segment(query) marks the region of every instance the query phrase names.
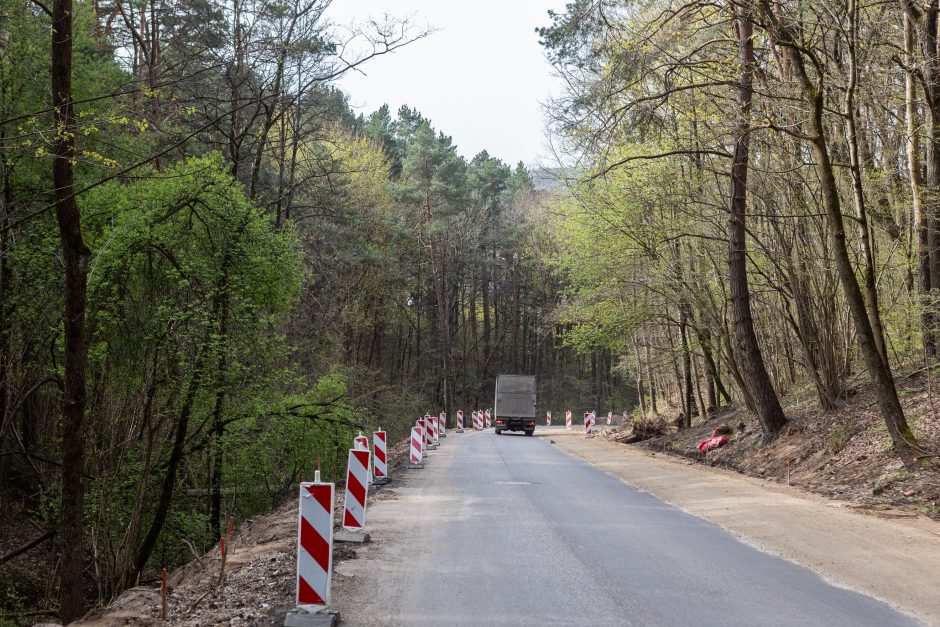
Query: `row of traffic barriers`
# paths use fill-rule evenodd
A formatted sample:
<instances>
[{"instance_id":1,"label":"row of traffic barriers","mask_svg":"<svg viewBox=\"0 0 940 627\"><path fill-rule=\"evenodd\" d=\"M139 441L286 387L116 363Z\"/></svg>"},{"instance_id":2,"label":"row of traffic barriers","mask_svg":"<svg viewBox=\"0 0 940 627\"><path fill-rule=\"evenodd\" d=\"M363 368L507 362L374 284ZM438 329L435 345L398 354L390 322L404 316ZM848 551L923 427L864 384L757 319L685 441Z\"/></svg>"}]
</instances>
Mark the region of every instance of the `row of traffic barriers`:
<instances>
[{"instance_id":1,"label":"row of traffic barriers","mask_svg":"<svg viewBox=\"0 0 940 627\"><path fill-rule=\"evenodd\" d=\"M390 481L387 454L387 433L381 429L373 433L371 455L368 438L360 432L354 439L354 447L349 450L341 530L333 534L336 484L321 482L319 469L315 471L314 482L301 482L299 495L296 593L296 608L288 613L284 623L286 627L302 627L314 625L333 626L338 619L338 613L329 609L331 590L333 541L366 542L369 538L366 528L366 515L369 487ZM439 416L426 416L419 418L411 431L409 468L422 468L428 451L436 449L446 435L446 413ZM458 431L462 432L462 412L458 412Z\"/></svg>"},{"instance_id":2,"label":"row of traffic barriers","mask_svg":"<svg viewBox=\"0 0 940 627\"><path fill-rule=\"evenodd\" d=\"M284 624L289 627L300 627L310 625L334 625L339 615L329 609L331 585L333 541L364 542L369 540L365 528L369 485L388 483L387 433L380 429L373 433L371 453L368 438L360 432L354 439L354 447L349 450L341 532L334 533L335 484L320 482L320 471L316 469L314 481L300 483L297 557L296 608L288 614ZM423 469L428 452L437 449L446 434L446 412L437 416L426 415L418 419L410 432L408 469ZM487 409L471 411L471 428L477 432L492 427L492 411ZM596 411L584 412L584 431L587 438L595 437ZM464 433L464 413L459 409L456 416L456 433ZM572 412L565 411L565 429L572 429ZM551 412L546 413L546 425L551 426ZM607 425L612 424L613 414L608 412Z\"/></svg>"},{"instance_id":3,"label":"row of traffic barriers","mask_svg":"<svg viewBox=\"0 0 940 627\"><path fill-rule=\"evenodd\" d=\"M329 609L333 563L333 541L362 542L369 541L365 528L369 486L383 484L389 481L387 450L387 433L380 429L373 433L373 445L370 453L368 438L360 432L354 439L354 447L349 450L341 531L334 534L335 484L321 482L319 469L315 471L314 482L301 482L299 495L296 594L296 608L287 614L284 624L289 627L299 627L311 625L335 625L339 615Z\"/></svg>"}]
</instances>

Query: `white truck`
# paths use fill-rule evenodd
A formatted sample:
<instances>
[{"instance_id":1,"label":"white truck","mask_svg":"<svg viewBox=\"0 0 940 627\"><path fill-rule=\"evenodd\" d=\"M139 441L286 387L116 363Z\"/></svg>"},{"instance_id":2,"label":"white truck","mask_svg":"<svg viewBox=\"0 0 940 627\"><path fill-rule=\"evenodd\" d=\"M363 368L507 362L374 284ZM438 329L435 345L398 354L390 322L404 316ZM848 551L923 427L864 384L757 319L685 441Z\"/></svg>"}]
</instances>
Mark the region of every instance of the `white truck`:
<instances>
[{"instance_id":1,"label":"white truck","mask_svg":"<svg viewBox=\"0 0 940 627\"><path fill-rule=\"evenodd\" d=\"M494 409L495 433L499 435L504 431L522 431L528 436L533 436L536 424L536 377L529 375L497 375Z\"/></svg>"}]
</instances>

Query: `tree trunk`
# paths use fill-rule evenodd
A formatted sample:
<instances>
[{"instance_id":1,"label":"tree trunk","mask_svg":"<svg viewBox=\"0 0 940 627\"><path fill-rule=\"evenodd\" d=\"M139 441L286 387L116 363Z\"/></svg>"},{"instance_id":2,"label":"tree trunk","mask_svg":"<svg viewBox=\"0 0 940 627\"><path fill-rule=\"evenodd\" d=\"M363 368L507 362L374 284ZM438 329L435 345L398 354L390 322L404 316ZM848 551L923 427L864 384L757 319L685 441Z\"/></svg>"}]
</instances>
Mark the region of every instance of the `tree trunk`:
<instances>
[{"instance_id":1,"label":"tree trunk","mask_svg":"<svg viewBox=\"0 0 940 627\"><path fill-rule=\"evenodd\" d=\"M210 337L208 333L198 350L188 388L179 412L173 443L155 511L147 532L136 552L133 568L126 581L131 582L142 571L154 549L167 517L176 485L177 474L184 455L188 426L197 392L201 385L204 374Z\"/></svg>"},{"instance_id":2,"label":"tree trunk","mask_svg":"<svg viewBox=\"0 0 940 627\"><path fill-rule=\"evenodd\" d=\"M831 248L838 274L855 327L859 345L874 388L879 406L896 451L907 468L917 468L917 457L923 454L907 422L899 400L890 368L878 351L869 316L877 316L878 312L868 312L848 251L838 188L826 138L823 118L824 104L823 84L812 82L807 72L798 40L788 27L777 17L766 0L762 0L766 15L773 23L771 35L785 50L810 112L808 122L812 136L811 142L817 176L830 230Z\"/></svg>"},{"instance_id":3,"label":"tree trunk","mask_svg":"<svg viewBox=\"0 0 940 627\"><path fill-rule=\"evenodd\" d=\"M927 95L926 99L928 116L927 126L928 134L926 161L926 174L923 218L926 226L927 238L927 264L929 268L929 288L931 293L940 287L940 51L938 51L938 9L940 1L930 0L923 13L923 36L924 66L923 70ZM932 322L928 335L934 342L934 358L940 346L936 342L937 305L931 297L925 305L930 311Z\"/></svg>"},{"instance_id":4,"label":"tree trunk","mask_svg":"<svg viewBox=\"0 0 940 627\"><path fill-rule=\"evenodd\" d=\"M687 326L688 326L688 315L685 307L681 305L679 313L679 323L680 349L682 356L682 368L683 384L681 387L684 393L683 403L685 415L685 421L684 426L690 429L692 418L692 410L694 402L692 363L691 351L689 346Z\"/></svg>"},{"instance_id":5,"label":"tree trunk","mask_svg":"<svg viewBox=\"0 0 940 627\"><path fill-rule=\"evenodd\" d=\"M862 183L862 169L856 120L857 110L855 103L855 95L858 79L857 56L856 48L858 32L859 11L857 0L848 0L848 16L850 23L848 31L849 41L848 49L849 69L849 80L844 99L843 115L845 124L852 182L853 198L858 226L858 234L862 251L864 296L876 349L888 368L888 358L883 328L881 323L875 277L874 255L869 234L869 226Z\"/></svg>"},{"instance_id":6,"label":"tree trunk","mask_svg":"<svg viewBox=\"0 0 940 627\"><path fill-rule=\"evenodd\" d=\"M644 354L647 371L647 379L650 390L650 408L654 416L658 415L657 398L657 387L654 376L650 355L649 341L644 344Z\"/></svg>"},{"instance_id":7,"label":"tree trunk","mask_svg":"<svg viewBox=\"0 0 940 627\"><path fill-rule=\"evenodd\" d=\"M917 274L917 289L921 310L921 328L923 339L924 354L929 357L936 353L935 319L933 308L927 301L931 284L927 224L924 216L921 196L922 182L918 133L919 122L917 118L917 94L914 53L914 26L910 15L905 12L904 23L904 40L905 64L909 68L905 75L905 116L907 140L907 161L911 190L911 206Z\"/></svg>"},{"instance_id":8,"label":"tree trunk","mask_svg":"<svg viewBox=\"0 0 940 627\"><path fill-rule=\"evenodd\" d=\"M780 431L787 421L766 369L753 324L746 266L746 253L747 181L749 162L750 116L753 93L752 80L754 68L753 27L748 3L743 3L735 7L740 73L737 98L738 116L735 132L736 140L731 173L731 209L729 223L729 284L732 304L731 309L735 359L739 367L743 385L755 408L765 441L769 441Z\"/></svg>"},{"instance_id":9,"label":"tree trunk","mask_svg":"<svg viewBox=\"0 0 940 627\"><path fill-rule=\"evenodd\" d=\"M636 333L632 338L632 342L634 350L636 374L636 383L638 399L641 414L644 418L646 415L646 404L644 388L643 384L642 367L640 355L640 349Z\"/></svg>"},{"instance_id":10,"label":"tree trunk","mask_svg":"<svg viewBox=\"0 0 940 627\"><path fill-rule=\"evenodd\" d=\"M85 330L87 281L90 251L83 239L80 211L74 196L75 121L73 108L71 75L73 39L73 6L71 0L54 0L52 5L51 82L54 126L57 130L53 140L53 179L56 217L60 236L64 273L64 359L61 495L58 538L61 554L60 571L60 618L65 625L84 615L85 603L83 588L83 526L85 475L84 468L84 419L85 415L87 342Z\"/></svg>"}]
</instances>

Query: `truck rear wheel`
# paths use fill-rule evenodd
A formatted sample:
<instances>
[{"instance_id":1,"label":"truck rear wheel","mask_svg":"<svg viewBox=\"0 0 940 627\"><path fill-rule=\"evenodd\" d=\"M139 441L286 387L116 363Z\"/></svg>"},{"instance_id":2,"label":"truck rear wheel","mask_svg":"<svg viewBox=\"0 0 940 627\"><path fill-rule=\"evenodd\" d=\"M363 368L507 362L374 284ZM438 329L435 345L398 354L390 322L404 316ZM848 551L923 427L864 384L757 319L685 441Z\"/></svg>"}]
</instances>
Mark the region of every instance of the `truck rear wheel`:
<instances>
[{"instance_id":1,"label":"truck rear wheel","mask_svg":"<svg viewBox=\"0 0 940 627\"><path fill-rule=\"evenodd\" d=\"M495 432L496 435L501 435L502 431L501 429L496 429Z\"/></svg>"},{"instance_id":2,"label":"truck rear wheel","mask_svg":"<svg viewBox=\"0 0 940 627\"><path fill-rule=\"evenodd\" d=\"M534 432L534 430L530 430L529 429L525 430L525 435L528 436L532 436Z\"/></svg>"}]
</instances>

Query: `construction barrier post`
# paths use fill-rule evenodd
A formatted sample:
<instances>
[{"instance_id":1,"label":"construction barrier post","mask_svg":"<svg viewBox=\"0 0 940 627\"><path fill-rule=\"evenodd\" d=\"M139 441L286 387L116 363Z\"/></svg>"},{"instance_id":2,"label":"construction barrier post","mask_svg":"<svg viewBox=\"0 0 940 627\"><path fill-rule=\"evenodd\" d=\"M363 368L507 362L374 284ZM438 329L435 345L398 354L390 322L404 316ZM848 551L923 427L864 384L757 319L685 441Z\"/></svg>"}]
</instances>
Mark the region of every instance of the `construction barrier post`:
<instances>
[{"instance_id":1,"label":"construction barrier post","mask_svg":"<svg viewBox=\"0 0 940 627\"><path fill-rule=\"evenodd\" d=\"M336 541L363 542L368 541L368 534L364 533L368 491L368 476L369 454L368 450L350 449L349 453L347 470L343 520L342 527L344 531L336 534Z\"/></svg>"},{"instance_id":2,"label":"construction barrier post","mask_svg":"<svg viewBox=\"0 0 940 627\"><path fill-rule=\"evenodd\" d=\"M613 415L612 411L609 411L607 417L607 424L608 426L612 424Z\"/></svg>"},{"instance_id":3,"label":"construction barrier post","mask_svg":"<svg viewBox=\"0 0 940 627\"><path fill-rule=\"evenodd\" d=\"M584 412L584 422L585 438L593 438L593 415L589 412Z\"/></svg>"},{"instance_id":4,"label":"construction barrier post","mask_svg":"<svg viewBox=\"0 0 940 627\"><path fill-rule=\"evenodd\" d=\"M546 414L546 426L551 426L551 411L547 411Z\"/></svg>"},{"instance_id":5,"label":"construction barrier post","mask_svg":"<svg viewBox=\"0 0 940 627\"><path fill-rule=\"evenodd\" d=\"M410 448L410 462L406 467L410 469L419 469L424 468L423 459L423 437L420 426L416 426L411 429Z\"/></svg>"},{"instance_id":6,"label":"construction barrier post","mask_svg":"<svg viewBox=\"0 0 940 627\"><path fill-rule=\"evenodd\" d=\"M429 447L432 451L437 448L439 444L439 430L438 432L439 418L436 416L430 416L429 420L430 424L429 435L430 433L430 442Z\"/></svg>"},{"instance_id":7,"label":"construction barrier post","mask_svg":"<svg viewBox=\"0 0 940 627\"><path fill-rule=\"evenodd\" d=\"M447 416L446 412L441 412L439 418L439 437L442 438L446 437L446 424Z\"/></svg>"},{"instance_id":8,"label":"construction barrier post","mask_svg":"<svg viewBox=\"0 0 940 627\"><path fill-rule=\"evenodd\" d=\"M456 433L463 433L464 431L463 425L464 415L462 410L457 410L457 416Z\"/></svg>"},{"instance_id":9,"label":"construction barrier post","mask_svg":"<svg viewBox=\"0 0 940 627\"><path fill-rule=\"evenodd\" d=\"M387 452L386 431L380 429L374 432L373 437L373 463L374 483L379 484L387 483L390 479L388 472L387 459Z\"/></svg>"},{"instance_id":10,"label":"construction barrier post","mask_svg":"<svg viewBox=\"0 0 940 627\"><path fill-rule=\"evenodd\" d=\"M369 445L367 436L364 436L361 431L354 439L354 448L369 451ZM373 483L374 481L371 457L370 455L368 471L368 479L369 483Z\"/></svg>"},{"instance_id":11,"label":"construction barrier post","mask_svg":"<svg viewBox=\"0 0 940 627\"><path fill-rule=\"evenodd\" d=\"M428 417L418 419L418 424L421 430L422 442L422 455L426 454L429 450L430 438L430 432L429 434L430 426Z\"/></svg>"},{"instance_id":12,"label":"construction barrier post","mask_svg":"<svg viewBox=\"0 0 940 627\"><path fill-rule=\"evenodd\" d=\"M489 429L492 425L491 418L491 410L486 408L485 413L485 428Z\"/></svg>"},{"instance_id":13,"label":"construction barrier post","mask_svg":"<svg viewBox=\"0 0 940 627\"><path fill-rule=\"evenodd\" d=\"M300 484L298 527L296 597L296 608L287 615L284 625L289 627L307 625L334 625L338 615L325 609L330 603L333 544L333 515L335 500L335 485L331 483L320 483L320 470L316 470L314 482L305 482Z\"/></svg>"},{"instance_id":14,"label":"construction barrier post","mask_svg":"<svg viewBox=\"0 0 940 627\"><path fill-rule=\"evenodd\" d=\"M570 410L566 410L565 421L566 419L566 427L565 425L566 430L571 430L572 426L572 414Z\"/></svg>"}]
</instances>

